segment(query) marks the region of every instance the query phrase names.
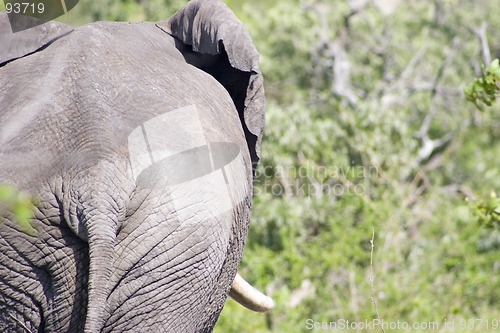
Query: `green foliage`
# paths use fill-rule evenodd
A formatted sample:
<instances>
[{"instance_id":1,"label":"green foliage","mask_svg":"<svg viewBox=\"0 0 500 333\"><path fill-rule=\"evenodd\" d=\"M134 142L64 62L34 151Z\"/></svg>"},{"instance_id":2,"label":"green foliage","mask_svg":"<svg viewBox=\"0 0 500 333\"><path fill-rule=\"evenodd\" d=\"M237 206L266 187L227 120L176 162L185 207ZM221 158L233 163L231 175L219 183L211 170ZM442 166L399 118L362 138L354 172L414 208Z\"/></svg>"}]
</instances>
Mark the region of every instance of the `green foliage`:
<instances>
[{"instance_id":1,"label":"green foliage","mask_svg":"<svg viewBox=\"0 0 500 333\"><path fill-rule=\"evenodd\" d=\"M90 1L81 0L77 6L66 14L56 20L74 25L82 25L90 22L99 21L158 21L167 19L169 17L184 5L186 1L182 0L172 0L168 1L162 0L112 0Z\"/></svg>"},{"instance_id":2,"label":"green foliage","mask_svg":"<svg viewBox=\"0 0 500 333\"><path fill-rule=\"evenodd\" d=\"M20 192L13 187L8 185L0 185L0 224L2 221L2 216L10 218L18 222L22 230L23 231L29 234L34 234L35 230L31 225L30 222L33 212L33 201L30 195Z\"/></svg>"},{"instance_id":3,"label":"green foliage","mask_svg":"<svg viewBox=\"0 0 500 333\"><path fill-rule=\"evenodd\" d=\"M276 309L268 315L253 314L228 300L215 332L306 332L305 320L332 321L343 319L364 321L375 318L369 276L371 229L375 227L374 275L375 297L381 317L386 321L437 322L474 318L492 319L497 318L500 280L495 272L500 248L500 232L488 232L472 213L479 202L464 204L464 197L477 197L486 190L500 188L499 124L496 110L476 114L469 109L462 94L464 84L476 73L472 64L481 62L481 47L467 26L475 26L488 19L491 31L500 27L495 18L500 12L493 0L477 5L470 1L442 1L398 2L395 12L385 14L386 7L370 4L357 11L344 2L311 1L307 2L284 0L277 3L245 4L238 14L249 28L260 52L268 99L267 126L255 184L254 208L248 241L239 273L275 299ZM500 45L491 38L490 50L500 50Z\"/></svg>"},{"instance_id":4,"label":"green foliage","mask_svg":"<svg viewBox=\"0 0 500 333\"><path fill-rule=\"evenodd\" d=\"M483 105L492 106L500 89L500 64L498 59L494 59L483 73L481 77L476 78L463 89L467 100L473 103L481 112L484 108Z\"/></svg>"},{"instance_id":5,"label":"green foliage","mask_svg":"<svg viewBox=\"0 0 500 333\"><path fill-rule=\"evenodd\" d=\"M473 214L481 224L484 224L491 227L495 226L495 225L500 227L500 198L497 198L496 193L492 192L489 199L481 199L470 202L470 207Z\"/></svg>"}]
</instances>

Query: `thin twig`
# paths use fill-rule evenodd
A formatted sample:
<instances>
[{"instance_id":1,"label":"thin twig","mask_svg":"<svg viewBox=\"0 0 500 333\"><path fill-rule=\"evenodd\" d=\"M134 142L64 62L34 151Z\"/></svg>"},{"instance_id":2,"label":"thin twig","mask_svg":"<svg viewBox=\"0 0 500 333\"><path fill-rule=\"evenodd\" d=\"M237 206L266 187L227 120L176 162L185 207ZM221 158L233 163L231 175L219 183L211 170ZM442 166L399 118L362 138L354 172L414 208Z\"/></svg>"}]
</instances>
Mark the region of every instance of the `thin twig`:
<instances>
[{"instance_id":1,"label":"thin twig","mask_svg":"<svg viewBox=\"0 0 500 333\"><path fill-rule=\"evenodd\" d=\"M17 318L15 317L10 313L7 314L15 321L23 327L27 332L31 332L29 328L22 322Z\"/></svg>"},{"instance_id":2,"label":"thin twig","mask_svg":"<svg viewBox=\"0 0 500 333\"><path fill-rule=\"evenodd\" d=\"M371 246L370 261L370 275L369 279L371 286L371 296L372 304L373 304L378 322L380 323L383 321L381 321L376 301L375 293L374 280L373 265L374 243L375 232L373 226L372 228L372 237L370 242ZM385 331L382 325L379 325L381 330L381 331L385 333Z\"/></svg>"},{"instance_id":3,"label":"thin twig","mask_svg":"<svg viewBox=\"0 0 500 333\"><path fill-rule=\"evenodd\" d=\"M487 22L482 22L482 24L478 27L470 26L466 26L469 30L471 32L479 39L481 51L482 58L485 65L486 67L491 61L491 55L487 37L487 30L488 26Z\"/></svg>"}]
</instances>

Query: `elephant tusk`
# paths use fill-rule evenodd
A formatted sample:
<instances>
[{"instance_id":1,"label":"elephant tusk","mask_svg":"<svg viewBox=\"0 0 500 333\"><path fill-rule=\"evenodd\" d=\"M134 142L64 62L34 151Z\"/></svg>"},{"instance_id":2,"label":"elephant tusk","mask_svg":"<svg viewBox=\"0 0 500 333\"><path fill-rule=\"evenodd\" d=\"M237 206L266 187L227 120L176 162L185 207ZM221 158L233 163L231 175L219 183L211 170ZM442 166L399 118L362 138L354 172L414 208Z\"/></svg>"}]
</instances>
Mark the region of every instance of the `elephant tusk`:
<instances>
[{"instance_id":1,"label":"elephant tusk","mask_svg":"<svg viewBox=\"0 0 500 333\"><path fill-rule=\"evenodd\" d=\"M270 297L265 295L256 289L252 286L246 281L237 273L231 287L229 294L234 300L243 306L250 310L257 312L266 312L271 310L274 306L274 302Z\"/></svg>"}]
</instances>

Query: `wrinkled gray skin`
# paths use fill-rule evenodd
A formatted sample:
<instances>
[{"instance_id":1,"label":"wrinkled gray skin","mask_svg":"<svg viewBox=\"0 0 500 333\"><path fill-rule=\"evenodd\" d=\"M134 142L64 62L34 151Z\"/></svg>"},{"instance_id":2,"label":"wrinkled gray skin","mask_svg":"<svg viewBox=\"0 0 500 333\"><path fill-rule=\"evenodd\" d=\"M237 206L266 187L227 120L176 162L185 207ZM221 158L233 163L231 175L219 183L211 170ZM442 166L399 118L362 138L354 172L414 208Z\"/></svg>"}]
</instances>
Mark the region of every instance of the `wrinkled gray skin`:
<instances>
[{"instance_id":1,"label":"wrinkled gray skin","mask_svg":"<svg viewBox=\"0 0 500 333\"><path fill-rule=\"evenodd\" d=\"M32 194L37 202L32 224L36 231L33 235L23 233L10 215L5 213L0 229L0 332L211 332L225 301L239 264L248 227L252 190L252 167L258 160L261 135L264 124L264 95L257 53L247 32L226 6L217 0L194 0L167 21L158 23L117 23L99 22L76 28L52 22L12 35L5 14L0 14L0 183L8 183ZM179 109L195 106L206 142L232 143L239 153L228 157L241 163L225 168L226 183L231 192L232 209L226 210L198 202L203 193L174 200L176 193L159 167L146 175L134 176L130 144L132 134L151 120ZM188 135L193 126L180 123L164 127L179 133L173 143L169 140L155 142L157 149L178 150L178 136ZM185 176L198 170L197 163L181 163L173 169L174 176Z\"/></svg>"}]
</instances>

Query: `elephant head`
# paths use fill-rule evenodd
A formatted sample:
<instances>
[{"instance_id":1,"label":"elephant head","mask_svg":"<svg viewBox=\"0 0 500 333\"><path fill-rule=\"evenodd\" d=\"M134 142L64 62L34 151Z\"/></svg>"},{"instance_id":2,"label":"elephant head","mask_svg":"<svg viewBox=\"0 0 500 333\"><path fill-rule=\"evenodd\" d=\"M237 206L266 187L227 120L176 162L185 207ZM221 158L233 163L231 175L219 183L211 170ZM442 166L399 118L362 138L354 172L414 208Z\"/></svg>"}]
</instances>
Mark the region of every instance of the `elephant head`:
<instances>
[{"instance_id":1,"label":"elephant head","mask_svg":"<svg viewBox=\"0 0 500 333\"><path fill-rule=\"evenodd\" d=\"M5 13L0 16L0 181L31 193L37 202L31 223L36 231L33 235L24 234L9 213L3 213L6 222L0 225L0 330L7 333L21 330L55 332L84 332L160 331L211 332L229 292L240 303L256 311L268 311L272 306L272 300L253 289L236 273L248 229L251 204L253 174L259 158L265 107L263 79L258 66L258 54L247 31L226 5L218 0L193 0L167 21L156 23L126 23L98 22L75 28L52 22L13 34L9 30Z\"/></svg>"}]
</instances>

